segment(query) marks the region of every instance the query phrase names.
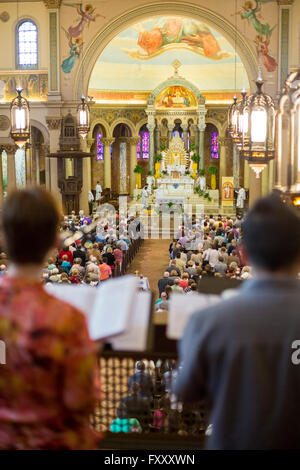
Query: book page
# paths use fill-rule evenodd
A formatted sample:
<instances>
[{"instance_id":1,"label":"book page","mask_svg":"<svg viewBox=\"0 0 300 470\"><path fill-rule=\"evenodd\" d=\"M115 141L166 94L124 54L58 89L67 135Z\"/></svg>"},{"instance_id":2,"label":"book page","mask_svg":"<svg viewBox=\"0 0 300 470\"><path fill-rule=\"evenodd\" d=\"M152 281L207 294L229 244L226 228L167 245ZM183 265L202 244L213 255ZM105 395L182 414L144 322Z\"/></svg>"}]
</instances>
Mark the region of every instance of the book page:
<instances>
[{"instance_id":1,"label":"book page","mask_svg":"<svg viewBox=\"0 0 300 470\"><path fill-rule=\"evenodd\" d=\"M122 334L114 338L110 342L114 350L133 351L144 351L147 347L148 334L151 316L152 298L151 292L147 291L140 291L136 293L135 303L133 309L133 315L128 329Z\"/></svg>"},{"instance_id":2,"label":"book page","mask_svg":"<svg viewBox=\"0 0 300 470\"><path fill-rule=\"evenodd\" d=\"M92 340L103 340L125 332L130 323L133 313L133 308L137 292L137 281L135 277L130 275L102 282L99 287L93 287L82 285L71 285L49 284L45 287L48 293L53 296L74 306L86 315L89 333Z\"/></svg>"},{"instance_id":3,"label":"book page","mask_svg":"<svg viewBox=\"0 0 300 470\"><path fill-rule=\"evenodd\" d=\"M169 339L177 340L181 338L188 320L192 314L200 310L208 307L221 301L221 297L217 295L205 294L200 294L196 292L187 296L180 293L175 293L171 294L167 329L166 334Z\"/></svg>"},{"instance_id":4,"label":"book page","mask_svg":"<svg viewBox=\"0 0 300 470\"><path fill-rule=\"evenodd\" d=\"M102 283L99 288L96 288L97 292L91 315L89 317L88 325L91 338L95 340L106 339L125 332L130 324L133 314L133 308L137 292L137 279L133 276L128 275L118 278L109 280Z\"/></svg>"},{"instance_id":5,"label":"book page","mask_svg":"<svg viewBox=\"0 0 300 470\"><path fill-rule=\"evenodd\" d=\"M95 300L97 292L97 289L87 285L76 285L60 284L54 283L56 284L47 284L45 287L46 291L51 295L73 306L82 312L87 317L87 321L93 310Z\"/></svg>"}]
</instances>

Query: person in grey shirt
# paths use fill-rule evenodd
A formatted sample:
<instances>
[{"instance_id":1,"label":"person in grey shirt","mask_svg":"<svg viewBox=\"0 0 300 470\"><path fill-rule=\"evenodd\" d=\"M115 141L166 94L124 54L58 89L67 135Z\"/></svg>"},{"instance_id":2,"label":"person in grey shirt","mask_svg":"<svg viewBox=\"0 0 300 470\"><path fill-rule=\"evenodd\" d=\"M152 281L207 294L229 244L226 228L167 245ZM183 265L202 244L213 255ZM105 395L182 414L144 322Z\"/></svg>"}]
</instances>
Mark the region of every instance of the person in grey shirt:
<instances>
[{"instance_id":1,"label":"person in grey shirt","mask_svg":"<svg viewBox=\"0 0 300 470\"><path fill-rule=\"evenodd\" d=\"M300 348L295 341L300 339L300 285L297 276L300 271L300 218L274 193L258 201L246 217L243 226L244 257L252 264L254 279L245 282L238 295L194 314L189 321L179 347L181 367L174 391L182 402L200 401L203 397L209 405L212 434L206 440L207 449L300 449L300 363Z\"/></svg>"},{"instance_id":2,"label":"person in grey shirt","mask_svg":"<svg viewBox=\"0 0 300 470\"><path fill-rule=\"evenodd\" d=\"M214 267L214 272L217 273L222 274L220 275L225 276L228 268L226 263L224 263L224 260L222 256L219 256L218 261L218 262Z\"/></svg>"}]
</instances>

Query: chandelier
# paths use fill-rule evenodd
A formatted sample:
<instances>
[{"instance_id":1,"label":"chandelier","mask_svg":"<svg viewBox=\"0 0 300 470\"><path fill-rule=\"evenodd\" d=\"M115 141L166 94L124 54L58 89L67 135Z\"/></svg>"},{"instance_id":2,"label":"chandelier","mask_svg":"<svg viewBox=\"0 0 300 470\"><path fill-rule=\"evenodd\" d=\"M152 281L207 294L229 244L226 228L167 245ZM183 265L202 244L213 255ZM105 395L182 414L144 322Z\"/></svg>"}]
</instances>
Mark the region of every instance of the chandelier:
<instances>
[{"instance_id":1,"label":"chandelier","mask_svg":"<svg viewBox=\"0 0 300 470\"><path fill-rule=\"evenodd\" d=\"M273 98L262 91L264 81L259 77L256 82L256 92L248 97L245 101L243 107L243 118L241 122L242 137L241 142L241 154L244 159L248 161L251 168L255 171L257 178L259 178L260 174L270 160L274 159L274 138L275 116L275 108Z\"/></svg>"},{"instance_id":2,"label":"chandelier","mask_svg":"<svg viewBox=\"0 0 300 470\"><path fill-rule=\"evenodd\" d=\"M288 193L293 204L296 206L300 206L300 69L290 73L285 81L279 100L276 116L276 160L275 188L282 189ZM288 170L283 183L283 159L286 164L284 165Z\"/></svg>"},{"instance_id":3,"label":"chandelier","mask_svg":"<svg viewBox=\"0 0 300 470\"><path fill-rule=\"evenodd\" d=\"M17 88L18 95L13 99L10 105L11 123L11 136L19 148L23 148L30 136L30 127L29 108L29 104L27 100L22 96L22 88Z\"/></svg>"},{"instance_id":4,"label":"chandelier","mask_svg":"<svg viewBox=\"0 0 300 470\"><path fill-rule=\"evenodd\" d=\"M79 105L77 109L77 120L78 132L80 136L84 139L87 135L89 131L90 117L90 112L89 107L86 101L86 99L84 96L81 98L81 102Z\"/></svg>"}]
</instances>

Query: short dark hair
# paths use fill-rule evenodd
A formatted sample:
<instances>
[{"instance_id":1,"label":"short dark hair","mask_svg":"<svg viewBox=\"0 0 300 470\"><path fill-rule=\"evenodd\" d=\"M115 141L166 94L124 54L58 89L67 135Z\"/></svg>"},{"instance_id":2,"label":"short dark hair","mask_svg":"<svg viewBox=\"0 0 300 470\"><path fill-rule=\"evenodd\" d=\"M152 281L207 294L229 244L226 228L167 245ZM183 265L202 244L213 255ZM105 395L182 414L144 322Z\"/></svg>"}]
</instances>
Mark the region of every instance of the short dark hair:
<instances>
[{"instance_id":1,"label":"short dark hair","mask_svg":"<svg viewBox=\"0 0 300 470\"><path fill-rule=\"evenodd\" d=\"M55 201L52 195L48 192L38 187L26 189L18 190L11 193L4 202L2 213L2 225L9 259L14 262L21 264L36 263L42 263L47 253L54 243L60 218L58 209Z\"/></svg>"},{"instance_id":2,"label":"short dark hair","mask_svg":"<svg viewBox=\"0 0 300 470\"><path fill-rule=\"evenodd\" d=\"M276 271L282 268L292 266L300 252L300 246L299 242L300 236L300 219L294 209L283 203L279 196L275 194L272 194L257 201L246 217L243 224L243 239L246 251L251 263L256 266L271 271Z\"/></svg>"}]
</instances>

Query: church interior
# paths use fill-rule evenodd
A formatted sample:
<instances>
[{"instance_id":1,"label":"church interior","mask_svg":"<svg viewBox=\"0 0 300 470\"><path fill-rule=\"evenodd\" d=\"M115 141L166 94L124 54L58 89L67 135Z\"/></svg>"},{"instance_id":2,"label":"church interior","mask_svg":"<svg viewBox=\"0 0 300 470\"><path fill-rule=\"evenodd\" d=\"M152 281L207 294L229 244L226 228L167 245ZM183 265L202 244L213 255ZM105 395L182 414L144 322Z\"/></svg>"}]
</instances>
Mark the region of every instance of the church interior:
<instances>
[{"instance_id":1,"label":"church interior","mask_svg":"<svg viewBox=\"0 0 300 470\"><path fill-rule=\"evenodd\" d=\"M193 312L202 309L216 314L247 284L259 279L300 277L295 266L287 271L288 264L270 264L270 273L252 252L251 240L256 239L255 249L267 252L267 260L289 245L289 231L298 234L297 216L300 203L300 0L192 0L188 1L100 0L0 0L0 165L0 211L2 218L0 244L0 449L84 449L133 450L230 448L299 448L300 429L288 410L280 422L278 404L267 385L264 405L259 405L259 388L250 389L253 434L248 436L242 424L233 432L217 406L231 389L243 393L242 372L231 376L230 354L237 354L237 367L254 367L253 381L276 380L266 373L269 355L247 350L248 363L238 351L209 348L209 332L221 341L218 321L208 330L211 319L189 331ZM62 361L52 339L39 340L25 359L26 346L11 338L27 336L35 321L43 323L39 301L50 311L46 329L67 337L70 304L75 311L74 322L83 336L64 346L69 387L62 399L63 413L55 403L56 362ZM37 244L31 260L10 247L15 243L13 228L24 233L23 248ZM59 213L57 243L50 241L52 205L49 196ZM23 381L28 373L29 391L19 392L17 382L9 386L11 400L3 384L14 376ZM245 328L254 342L268 325L249 321ZM92 384L90 360L94 344L100 391ZM259 421L269 400L270 432L260 430ZM230 317L232 333L241 344L246 332ZM16 300L8 307L6 295L24 302L24 321L18 317ZM277 417L281 427L291 426L290 442L277 434ZM66 303L59 319L50 300ZM200 389L215 401L212 410L203 402ZM47 245L37 276L36 254ZM289 334L300 332L300 326L292 316ZM199 370L184 366L189 356L199 363ZM66 413L66 420L50 417L42 410L48 408L56 415ZM32 239L30 224L34 215L39 232ZM3 320L15 316L16 333ZM292 372L281 380L299 385ZM47 295L35 290L37 277ZM81 326L76 308L88 318ZM268 289L260 304L267 310ZM75 372L76 350L82 367ZM197 356L192 342L202 342ZM218 369L223 360L228 379ZM293 244L284 252L287 260ZM270 243L264 241L270 229ZM266 225L259 225L261 214ZM42 375L39 367L52 376ZM260 290L252 294L260 299ZM223 326L224 335L231 328ZM267 209L258 209L265 202Z\"/></svg>"}]
</instances>

